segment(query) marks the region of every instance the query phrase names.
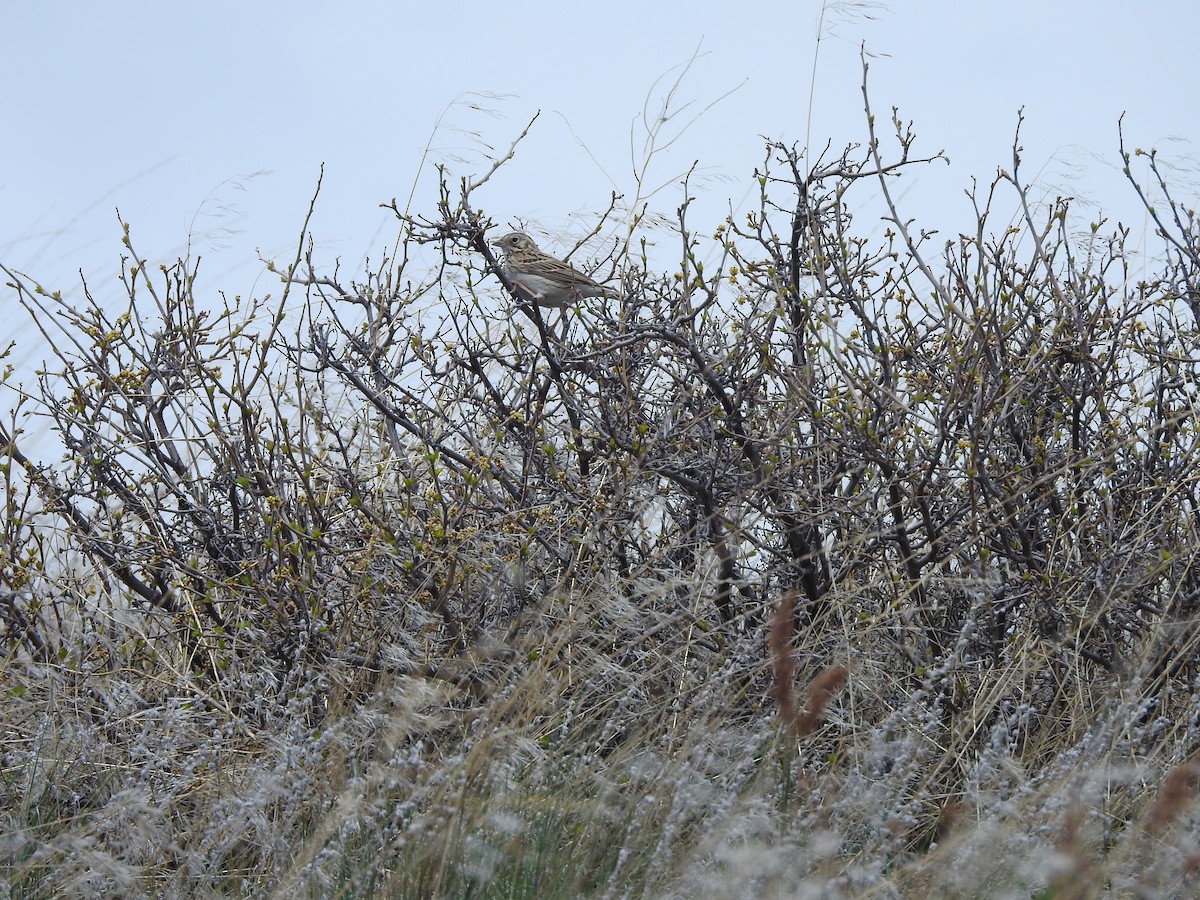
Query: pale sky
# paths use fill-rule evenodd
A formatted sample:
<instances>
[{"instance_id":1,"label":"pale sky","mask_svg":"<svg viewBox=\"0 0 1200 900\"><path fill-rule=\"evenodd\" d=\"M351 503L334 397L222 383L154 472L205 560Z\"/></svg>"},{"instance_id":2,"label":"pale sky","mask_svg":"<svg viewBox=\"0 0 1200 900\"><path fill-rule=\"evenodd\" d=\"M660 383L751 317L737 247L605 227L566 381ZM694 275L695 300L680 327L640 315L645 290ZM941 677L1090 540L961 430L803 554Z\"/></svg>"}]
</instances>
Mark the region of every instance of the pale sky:
<instances>
[{"instance_id":1,"label":"pale sky","mask_svg":"<svg viewBox=\"0 0 1200 900\"><path fill-rule=\"evenodd\" d=\"M648 181L670 183L695 160L705 176L692 226L710 235L730 206L744 209L766 137L817 145L865 140L859 46L871 54L870 92L875 113L885 121L893 105L915 123L921 155L945 150L953 164L927 168L902 187L913 214L953 231L971 226L963 189L1009 165L1017 109L1024 107L1025 175L1053 193L1073 193L1128 216L1136 210L1119 176L1116 121L1124 110L1127 140L1186 162L1200 150L1200 105L1195 98L1195 41L1200 32L1200 4L1178 0L1133 5L1109 0L974 2L947 0L827 5L823 40L817 42L821 5L814 0L566 3L561 2L208 2L8 3L0 77L5 137L0 144L0 262L76 297L81 268L97 296L119 298L120 208L142 256L168 263L188 248L203 256L201 290L233 296L278 291L256 256L291 257L322 163L326 178L312 226L322 255L353 275L395 237L396 224L380 203L409 196L426 150L458 176L481 172L487 147L503 152L538 109L542 114L514 160L475 198L502 226L520 220L561 235L586 232L614 190L631 196L644 135L642 114L658 110L682 63L699 54L675 91L679 114L664 129L678 140L654 160ZM9 291L0 304L21 342L23 366L43 354ZM415 211L432 212L432 168L418 180ZM681 194L671 185L655 198L661 212L673 211Z\"/></svg>"}]
</instances>

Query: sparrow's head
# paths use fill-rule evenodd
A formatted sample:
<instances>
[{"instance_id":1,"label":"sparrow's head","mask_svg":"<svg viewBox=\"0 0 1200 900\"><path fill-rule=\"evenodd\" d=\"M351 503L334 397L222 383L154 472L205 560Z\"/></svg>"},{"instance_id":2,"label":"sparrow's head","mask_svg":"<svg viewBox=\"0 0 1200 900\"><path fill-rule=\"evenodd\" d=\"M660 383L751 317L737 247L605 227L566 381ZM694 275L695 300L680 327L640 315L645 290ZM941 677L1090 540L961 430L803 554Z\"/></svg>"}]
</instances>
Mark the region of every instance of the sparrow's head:
<instances>
[{"instance_id":1,"label":"sparrow's head","mask_svg":"<svg viewBox=\"0 0 1200 900\"><path fill-rule=\"evenodd\" d=\"M521 232L513 232L496 239L493 243L497 249L506 254L518 251L539 251L536 243L527 235Z\"/></svg>"}]
</instances>

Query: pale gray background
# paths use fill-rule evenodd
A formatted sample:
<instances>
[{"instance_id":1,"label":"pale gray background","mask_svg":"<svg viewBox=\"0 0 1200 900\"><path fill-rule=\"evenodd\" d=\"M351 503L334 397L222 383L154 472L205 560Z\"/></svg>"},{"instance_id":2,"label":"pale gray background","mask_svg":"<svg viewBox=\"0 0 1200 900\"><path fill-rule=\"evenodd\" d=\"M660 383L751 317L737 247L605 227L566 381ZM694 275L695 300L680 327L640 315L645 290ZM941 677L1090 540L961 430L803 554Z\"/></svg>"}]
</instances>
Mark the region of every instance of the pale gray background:
<instances>
[{"instance_id":1,"label":"pale gray background","mask_svg":"<svg viewBox=\"0 0 1200 900\"><path fill-rule=\"evenodd\" d=\"M487 146L503 152L537 109L542 115L511 166L475 198L502 225L524 220L561 236L585 232L613 190L632 196L646 110L656 112L683 63L699 53L675 93L681 112L663 130L678 141L653 161L650 181L668 183L697 159L704 177L691 225L710 234L727 211L753 200L752 171L763 159L763 136L818 145L866 139L860 85L860 44L871 54L870 96L881 120L895 104L919 132L918 153L948 152L953 165L930 167L902 185L908 210L951 232L971 226L964 188L1009 164L1017 109L1025 107L1025 176L1050 193L1071 193L1146 228L1119 176L1115 123L1123 110L1131 144L1156 147L1186 165L1200 135L1195 58L1200 6L1192 2L966 2L962 0L826 5L811 1L559 2L158 2L5 4L0 79L5 137L0 143L0 261L74 297L82 268L97 296L118 299L119 208L142 255L166 263L188 250L203 256L201 290L233 296L279 290L257 257L290 258L323 161L326 181L312 226L324 261L340 256L345 274L354 275L395 236L395 222L379 203L408 197L425 153L463 175L482 171ZM7 330L21 339L21 367L37 363L43 352L8 291L0 299ZM427 164L417 183L415 209L432 211L433 171ZM671 185L654 199L659 212L671 213L681 194Z\"/></svg>"}]
</instances>

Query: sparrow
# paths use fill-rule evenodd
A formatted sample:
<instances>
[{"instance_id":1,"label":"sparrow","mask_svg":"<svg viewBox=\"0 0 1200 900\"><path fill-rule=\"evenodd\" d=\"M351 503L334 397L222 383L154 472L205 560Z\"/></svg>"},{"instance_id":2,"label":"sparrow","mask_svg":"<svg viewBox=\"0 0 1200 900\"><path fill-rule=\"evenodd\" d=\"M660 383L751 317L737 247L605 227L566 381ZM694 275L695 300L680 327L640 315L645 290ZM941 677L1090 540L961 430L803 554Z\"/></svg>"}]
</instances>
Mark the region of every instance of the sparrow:
<instances>
[{"instance_id":1,"label":"sparrow","mask_svg":"<svg viewBox=\"0 0 1200 900\"><path fill-rule=\"evenodd\" d=\"M493 245L505 255L504 272L522 295L527 296L540 306L562 310L584 297L620 298L619 292L595 282L566 262L542 252L528 235L514 231L497 239Z\"/></svg>"}]
</instances>

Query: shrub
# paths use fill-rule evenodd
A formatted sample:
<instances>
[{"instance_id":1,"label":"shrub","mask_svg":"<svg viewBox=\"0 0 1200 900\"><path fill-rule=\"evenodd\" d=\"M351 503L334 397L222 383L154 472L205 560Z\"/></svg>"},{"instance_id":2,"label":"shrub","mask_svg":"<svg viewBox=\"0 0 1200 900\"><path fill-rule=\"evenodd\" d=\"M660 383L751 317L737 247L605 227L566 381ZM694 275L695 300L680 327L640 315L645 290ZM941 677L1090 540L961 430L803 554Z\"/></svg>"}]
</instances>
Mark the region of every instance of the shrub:
<instances>
[{"instance_id":1,"label":"shrub","mask_svg":"<svg viewBox=\"0 0 1200 900\"><path fill-rule=\"evenodd\" d=\"M0 546L6 886L14 897L82 893L327 896L619 896L1092 895L1100 890L1181 893L1195 866L1197 520L1196 340L1200 314L1200 257L1194 213L1172 195L1155 152L1121 150L1126 172L1157 228L1164 252L1134 265L1127 229L1097 221L1079 231L1068 198L1032 203L1015 142L1011 168L974 194L975 222L939 248L897 209L890 184L916 165L914 132L897 117L886 143L868 107L868 143L811 159L795 146L768 144L756 209L705 234L692 230L685 201L669 229L637 216L618 229L615 202L572 260L621 286L621 303L594 302L553 323L533 306L499 314L515 298L485 239L493 222L476 201L487 181L442 179L442 203L426 217L397 208L397 250L359 283L320 270L305 243L280 275L280 296L212 302L192 260L157 267L140 257L125 229L124 308L114 315L90 295L78 306L5 268L10 289L49 343L55 359L2 425L5 518ZM64 450L56 466L25 455L27 417L46 422ZM880 191L889 227L876 239L854 220L855 196ZM648 239L666 234L680 251L667 275ZM1145 159L1155 183L1139 184L1129 166ZM994 224L1005 202L1020 210L1016 225Z\"/></svg>"}]
</instances>

